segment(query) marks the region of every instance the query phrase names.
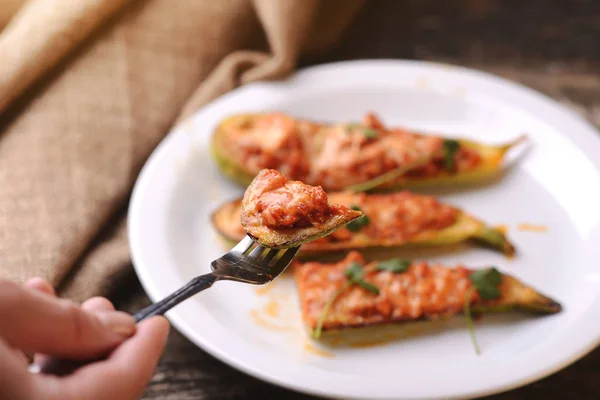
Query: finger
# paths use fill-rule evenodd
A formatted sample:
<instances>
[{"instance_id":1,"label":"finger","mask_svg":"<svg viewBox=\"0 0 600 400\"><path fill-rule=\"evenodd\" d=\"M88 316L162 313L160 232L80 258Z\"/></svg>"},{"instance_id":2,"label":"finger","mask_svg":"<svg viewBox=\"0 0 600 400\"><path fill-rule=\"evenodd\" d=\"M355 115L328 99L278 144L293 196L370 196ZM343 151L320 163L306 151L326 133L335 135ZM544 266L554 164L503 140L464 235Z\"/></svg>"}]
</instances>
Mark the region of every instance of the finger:
<instances>
[{"instance_id":1,"label":"finger","mask_svg":"<svg viewBox=\"0 0 600 400\"><path fill-rule=\"evenodd\" d=\"M81 309L92 312L112 311L116 310L110 301L105 298L101 297L94 297L87 300L82 304ZM52 360L52 357L39 353L34 355L34 363L38 365L43 370L48 363Z\"/></svg>"},{"instance_id":2,"label":"finger","mask_svg":"<svg viewBox=\"0 0 600 400\"><path fill-rule=\"evenodd\" d=\"M55 291L51 284L44 279L39 277L35 277L30 279L26 282L24 286L28 289L33 290L53 297L57 297ZM39 363L44 361L44 359L35 354L25 354L19 350L15 350L20 354L20 357L25 365L29 364L30 359L33 359L33 363Z\"/></svg>"},{"instance_id":3,"label":"finger","mask_svg":"<svg viewBox=\"0 0 600 400\"><path fill-rule=\"evenodd\" d=\"M4 338L9 345L27 352L35 352L68 359L84 359L103 355L113 349L125 339L135 333L135 320L128 314L115 311L103 311L95 312L85 311L71 302L55 298L22 288L10 281L0 281L0 321L11 321L0 325L0 337Z\"/></svg>"},{"instance_id":4,"label":"finger","mask_svg":"<svg viewBox=\"0 0 600 400\"><path fill-rule=\"evenodd\" d=\"M34 387L33 378L19 356L0 339L0 399L34 399Z\"/></svg>"},{"instance_id":5,"label":"finger","mask_svg":"<svg viewBox=\"0 0 600 400\"><path fill-rule=\"evenodd\" d=\"M93 312L110 311L115 311L114 305L107 299L102 297L94 297L85 301L81 306L84 310Z\"/></svg>"},{"instance_id":6,"label":"finger","mask_svg":"<svg viewBox=\"0 0 600 400\"><path fill-rule=\"evenodd\" d=\"M30 360L29 357L32 355L28 355L21 351L17 349L11 349L11 350L14 354L20 361L23 366L27 366L28 365Z\"/></svg>"},{"instance_id":7,"label":"finger","mask_svg":"<svg viewBox=\"0 0 600 400\"><path fill-rule=\"evenodd\" d=\"M164 350L169 329L169 322L163 317L154 317L139 324L136 334L121 345L106 360L82 367L70 375L61 379L53 376L40 376L40 384L38 388L47 400L90 398L99 400L120 399L135 399L140 398L147 384L151 379L160 358Z\"/></svg>"},{"instance_id":8,"label":"finger","mask_svg":"<svg viewBox=\"0 0 600 400\"><path fill-rule=\"evenodd\" d=\"M53 297L57 297L54 288L47 281L43 279L38 277L34 277L25 283L25 287L29 289L35 290L41 293L44 293Z\"/></svg>"}]
</instances>

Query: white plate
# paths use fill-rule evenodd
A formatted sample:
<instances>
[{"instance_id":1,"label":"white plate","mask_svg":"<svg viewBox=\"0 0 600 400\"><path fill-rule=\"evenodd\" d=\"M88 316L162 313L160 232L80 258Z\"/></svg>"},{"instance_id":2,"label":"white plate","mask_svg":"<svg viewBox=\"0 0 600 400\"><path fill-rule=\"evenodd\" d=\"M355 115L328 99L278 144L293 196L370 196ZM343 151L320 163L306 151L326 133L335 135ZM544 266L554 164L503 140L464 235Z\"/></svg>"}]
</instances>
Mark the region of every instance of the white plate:
<instances>
[{"instance_id":1,"label":"white plate","mask_svg":"<svg viewBox=\"0 0 600 400\"><path fill-rule=\"evenodd\" d=\"M500 78L466 69L428 63L401 61L362 61L331 64L305 69L284 82L250 84L228 94L208 105L167 136L150 158L135 187L129 214L129 233L135 268L147 293L156 302L196 275L209 271L209 263L224 252L210 224L210 214L223 202L241 195L244 190L223 178L209 156L209 138L217 122L227 115L241 111L283 110L299 116L323 120L357 119L371 109L380 114L386 123L471 137L490 142L505 141L527 131L533 146L502 181L474 190L447 192L443 198L492 223L507 225L520 254L512 262L491 251L473 248L458 254L431 256L450 263L460 261L473 266L493 264L520 278L564 304L562 314L534 319L511 315L488 317L478 324L477 335L484 354L476 356L460 316L448 328L373 347L328 349L322 354L309 343L301 327L294 288L288 277L282 277L267 290L237 283L221 282L170 311L167 315L178 330L209 353L239 369L267 381L296 390L331 397L382 399L466 398L500 392L537 380L575 361L596 346L600 338L600 141L595 130L588 124L553 101L533 91ZM533 232L516 229L522 223L547 226L547 232Z\"/></svg>"}]
</instances>

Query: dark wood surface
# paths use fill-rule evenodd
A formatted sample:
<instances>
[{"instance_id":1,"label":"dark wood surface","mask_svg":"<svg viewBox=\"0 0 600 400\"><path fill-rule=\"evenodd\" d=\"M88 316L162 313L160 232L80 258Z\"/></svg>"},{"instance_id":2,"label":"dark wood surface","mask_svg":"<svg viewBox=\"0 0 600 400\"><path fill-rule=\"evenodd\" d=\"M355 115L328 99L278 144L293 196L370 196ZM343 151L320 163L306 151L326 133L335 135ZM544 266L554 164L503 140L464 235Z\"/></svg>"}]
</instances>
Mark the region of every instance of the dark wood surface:
<instances>
[{"instance_id":1,"label":"dark wood surface","mask_svg":"<svg viewBox=\"0 0 600 400\"><path fill-rule=\"evenodd\" d=\"M476 0L467 1L405 0L370 0L341 43L331 52L301 61L302 65L361 58L407 58L447 62L485 70L525 84L558 100L600 127L600 1L530 1L510 0L498 1ZM185 400L190 399L261 399L268 395L280 399L307 399L314 398L270 385L239 372L210 356L173 330L169 339L166 352L153 379L144 395L145 399ZM600 399L600 348L575 363L550 377L519 389L487 398L495 400L509 400L531 398L562 399L568 398L587 399ZM135 279L114 297L119 307L134 311L150 302Z\"/></svg>"}]
</instances>

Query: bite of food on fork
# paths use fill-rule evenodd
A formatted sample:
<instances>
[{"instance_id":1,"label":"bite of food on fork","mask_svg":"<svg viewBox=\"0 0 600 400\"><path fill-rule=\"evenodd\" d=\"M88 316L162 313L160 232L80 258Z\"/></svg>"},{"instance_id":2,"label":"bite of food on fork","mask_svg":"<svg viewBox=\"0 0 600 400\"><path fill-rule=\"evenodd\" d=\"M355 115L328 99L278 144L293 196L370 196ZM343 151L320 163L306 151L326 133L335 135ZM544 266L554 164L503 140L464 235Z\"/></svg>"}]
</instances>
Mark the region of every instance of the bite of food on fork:
<instances>
[{"instance_id":1,"label":"bite of food on fork","mask_svg":"<svg viewBox=\"0 0 600 400\"><path fill-rule=\"evenodd\" d=\"M178 304L197 293L212 286L217 280L226 280L261 285L270 282L282 273L289 265L303 244L323 237L363 216L362 212L342 205L329 204L327 195L321 187L310 186L299 181L292 181L276 170L264 169L253 180L246 190L242 202L241 223L247 234L240 242L227 253L210 264L212 272L194 278L181 288L164 299L141 310L134 316L137 321L156 315L162 315Z\"/></svg>"},{"instance_id":2,"label":"bite of food on fork","mask_svg":"<svg viewBox=\"0 0 600 400\"><path fill-rule=\"evenodd\" d=\"M269 248L287 248L299 246L303 244L323 237L338 229L354 220L363 216L362 212L343 205L328 203L328 196L320 186L311 186L298 181L289 180L281 173L272 169L264 169L259 173L248 187L242 200L241 223L247 234L253 238L262 245Z\"/></svg>"}]
</instances>

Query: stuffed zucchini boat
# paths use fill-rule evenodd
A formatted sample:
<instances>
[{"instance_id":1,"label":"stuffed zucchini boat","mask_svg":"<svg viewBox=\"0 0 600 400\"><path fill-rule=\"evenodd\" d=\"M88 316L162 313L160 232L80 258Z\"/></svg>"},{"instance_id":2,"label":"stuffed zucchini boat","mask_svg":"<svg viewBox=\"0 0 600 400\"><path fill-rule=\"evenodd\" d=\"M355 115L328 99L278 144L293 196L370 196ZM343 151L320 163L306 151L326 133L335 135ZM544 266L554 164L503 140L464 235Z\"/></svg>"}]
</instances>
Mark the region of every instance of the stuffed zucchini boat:
<instances>
[{"instance_id":1,"label":"stuffed zucchini boat","mask_svg":"<svg viewBox=\"0 0 600 400\"><path fill-rule=\"evenodd\" d=\"M373 194L346 192L329 193L328 197L330 202L361 211L364 215L326 236L306 244L300 249L300 253L306 255L338 251L379 247L405 247L447 245L473 240L510 256L514 255L515 249L502 230L493 228L455 207L441 202L432 196L416 194L408 191ZM212 214L212 223L217 232L229 242L236 243L244 237L245 231L240 221L242 210L242 200L236 200L223 205Z\"/></svg>"},{"instance_id":2,"label":"stuffed zucchini boat","mask_svg":"<svg viewBox=\"0 0 600 400\"><path fill-rule=\"evenodd\" d=\"M247 186L261 169L276 169L291 179L324 188L327 192L345 190L359 191L378 190L474 182L493 177L500 172L505 152L525 138L499 146L492 146L468 140L457 140L431 135L426 135L400 128L388 128L373 114L367 114L361 123L326 124L297 118L286 114L273 112L257 114L238 114L225 119L217 127L212 137L212 154L222 172L232 180Z\"/></svg>"},{"instance_id":3,"label":"stuffed zucchini boat","mask_svg":"<svg viewBox=\"0 0 600 400\"><path fill-rule=\"evenodd\" d=\"M239 221L246 233L262 245L271 248L286 248L299 246L310 241L323 237L329 234L363 215L361 211L353 210L343 205L329 204L327 195L322 188L310 186L298 181L291 181L277 171L265 169L259 172L246 190L241 203L241 213Z\"/></svg>"},{"instance_id":4,"label":"stuffed zucchini boat","mask_svg":"<svg viewBox=\"0 0 600 400\"><path fill-rule=\"evenodd\" d=\"M323 333L370 326L446 318L465 312L465 307L470 307L469 312L480 313L503 312L517 310L539 314L554 314L562 310L560 304L513 277L499 272L495 268L472 270L460 265L452 267L424 262L413 262L397 259L367 263L359 252L351 251L343 261L335 263L310 262L304 263L295 261L292 267L299 294L303 322L314 337L320 338Z\"/></svg>"}]
</instances>

